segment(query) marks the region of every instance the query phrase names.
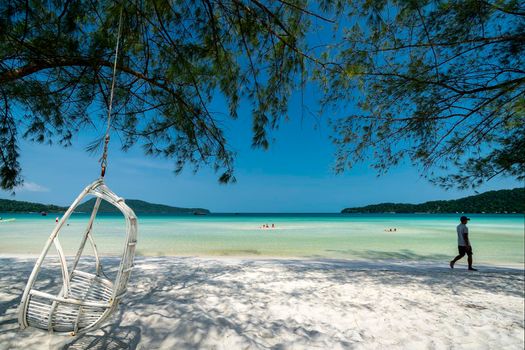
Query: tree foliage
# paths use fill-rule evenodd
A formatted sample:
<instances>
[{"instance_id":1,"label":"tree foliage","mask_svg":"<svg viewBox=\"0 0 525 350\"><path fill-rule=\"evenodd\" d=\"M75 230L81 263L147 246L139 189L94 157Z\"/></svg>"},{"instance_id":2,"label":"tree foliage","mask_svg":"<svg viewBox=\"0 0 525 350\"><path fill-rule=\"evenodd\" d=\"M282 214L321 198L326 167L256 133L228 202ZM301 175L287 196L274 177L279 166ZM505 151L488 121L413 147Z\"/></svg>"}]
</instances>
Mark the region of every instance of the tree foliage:
<instances>
[{"instance_id":1,"label":"tree foliage","mask_svg":"<svg viewBox=\"0 0 525 350\"><path fill-rule=\"evenodd\" d=\"M107 103L119 15L122 11L123 24L121 50L117 64L118 78L112 127L125 149L140 143L147 154L173 159L177 173L190 164L196 171L201 164L209 164L217 171L221 182L234 181L233 152L223 132L228 120L236 118L240 102L246 100L252 104L253 147L268 148L268 135L286 113L289 97L294 90L302 88L307 80L324 88L323 112L330 106L348 115L334 119L337 171L343 171L359 161L373 159L378 172L382 173L405 159L421 166L429 178L441 185L465 187L477 185L497 175L509 175L522 180L525 176L525 66L525 5L519 0L326 0L313 2L305 0L202 0L198 1L160 0L93 1L89 0L7 0L0 3L0 188L13 189L22 182L18 150L20 136L37 142L70 145L75 134L83 128L102 126ZM312 41L312 34L321 29L311 23L323 23L321 43ZM226 101L227 111L217 111L212 107L217 100ZM360 112L349 115L345 108L356 103ZM90 147L94 150L101 145L99 140Z\"/></svg>"},{"instance_id":2,"label":"tree foliage","mask_svg":"<svg viewBox=\"0 0 525 350\"><path fill-rule=\"evenodd\" d=\"M391 0L352 1L349 10L350 23L342 31L343 38L332 54L333 60L326 68L330 73L330 78L322 78L327 92L324 104L341 107L341 101L357 101L360 112L335 121L337 151L336 170L341 171L352 166L358 161L373 156L376 168L381 174L405 159L423 167L424 174L435 182L446 187L456 186L464 188L478 185L500 174L525 180L525 4L521 1L450 0L424 1Z\"/></svg>"},{"instance_id":3,"label":"tree foliage","mask_svg":"<svg viewBox=\"0 0 525 350\"><path fill-rule=\"evenodd\" d=\"M175 159L176 171L181 171L185 165L211 164L220 174L220 182L233 181L233 154L224 135L224 125L228 118L236 118L240 99L246 99L252 103L253 147L268 147L268 131L277 126L280 117L285 114L289 95L300 82L298 78L304 69L303 41L312 15L305 7L305 1L210 0L192 1L140 0L113 1L67 0L40 1L36 0L8 0L0 2L0 172L2 189L12 189L20 184L21 178L18 157L18 140L20 136L37 142L69 145L74 134L85 127L101 125L107 103L119 15L123 11L122 41L117 68L118 77L112 126L122 140L124 150L139 142L147 154ZM212 111L209 107L217 96L226 101L229 111ZM92 148L96 149L101 142L95 142Z\"/></svg>"}]
</instances>

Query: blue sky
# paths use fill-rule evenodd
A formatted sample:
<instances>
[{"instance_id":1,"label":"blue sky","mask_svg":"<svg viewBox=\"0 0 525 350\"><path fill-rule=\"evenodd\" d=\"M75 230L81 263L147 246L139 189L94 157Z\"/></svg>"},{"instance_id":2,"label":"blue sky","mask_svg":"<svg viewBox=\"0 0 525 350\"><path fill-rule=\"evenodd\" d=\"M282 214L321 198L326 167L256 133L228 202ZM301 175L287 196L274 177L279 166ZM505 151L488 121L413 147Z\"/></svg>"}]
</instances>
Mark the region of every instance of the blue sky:
<instances>
[{"instance_id":1,"label":"blue sky","mask_svg":"<svg viewBox=\"0 0 525 350\"><path fill-rule=\"evenodd\" d=\"M203 207L215 212L338 212L345 207L387 202L408 202L415 203L438 199L451 199L474 194L474 191L446 191L432 185L420 176L418 169L405 164L391 170L389 174L378 178L373 170L365 163L341 175L335 175L332 170L334 148L329 139L331 131L325 119L316 119L306 114L302 115L300 105L291 103L288 122L282 122L280 128L272 134L274 141L268 151L251 149L251 129L249 109L241 109L238 121L233 121L227 125L227 133L233 148L237 153L236 164L237 184L218 185L216 174L204 166L196 175L189 169L177 177L173 172L173 163L165 159L146 157L138 145L126 153L121 152L118 138L114 135L110 143L109 166L105 181L119 195L129 199L140 199L152 202L185 207ZM26 183L23 188L17 189L15 198L6 192L1 192L1 197L62 205L69 205L82 189L99 175L98 155L91 155L85 151L85 146L104 130L102 121L98 132L89 131L75 138L73 147L66 148L36 144L24 141L21 145L21 162ZM511 179L498 178L477 191L518 187L522 185Z\"/></svg>"}]
</instances>

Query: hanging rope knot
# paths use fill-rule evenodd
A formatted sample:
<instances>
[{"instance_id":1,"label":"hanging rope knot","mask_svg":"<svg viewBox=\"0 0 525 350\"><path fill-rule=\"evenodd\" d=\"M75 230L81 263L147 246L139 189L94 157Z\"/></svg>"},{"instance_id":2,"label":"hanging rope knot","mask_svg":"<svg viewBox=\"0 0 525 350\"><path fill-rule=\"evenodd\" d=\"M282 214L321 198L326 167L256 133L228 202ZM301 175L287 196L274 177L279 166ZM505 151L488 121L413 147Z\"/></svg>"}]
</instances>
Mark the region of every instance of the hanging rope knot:
<instances>
[{"instance_id":1,"label":"hanging rope knot","mask_svg":"<svg viewBox=\"0 0 525 350\"><path fill-rule=\"evenodd\" d=\"M103 178L105 176L105 172L107 167L107 161L106 159L102 159L101 162L101 175L99 175Z\"/></svg>"},{"instance_id":2,"label":"hanging rope knot","mask_svg":"<svg viewBox=\"0 0 525 350\"><path fill-rule=\"evenodd\" d=\"M106 152L107 153L108 146L110 139L110 135L108 134L110 133L106 134L104 144L104 151L103 156L105 157L107 156Z\"/></svg>"},{"instance_id":3,"label":"hanging rope knot","mask_svg":"<svg viewBox=\"0 0 525 350\"><path fill-rule=\"evenodd\" d=\"M107 166L107 158L108 146L110 138L110 134L106 134L104 144L103 154L99 161L100 161L101 165L101 177L104 177Z\"/></svg>"}]
</instances>

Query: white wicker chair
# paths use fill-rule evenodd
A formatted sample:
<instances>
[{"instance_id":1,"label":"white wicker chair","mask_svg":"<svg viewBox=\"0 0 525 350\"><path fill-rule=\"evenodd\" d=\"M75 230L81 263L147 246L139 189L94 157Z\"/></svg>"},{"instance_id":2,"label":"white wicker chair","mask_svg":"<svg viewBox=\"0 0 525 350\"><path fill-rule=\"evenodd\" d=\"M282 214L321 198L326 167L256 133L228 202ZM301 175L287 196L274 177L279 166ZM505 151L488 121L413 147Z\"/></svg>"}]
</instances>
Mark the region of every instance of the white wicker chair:
<instances>
[{"instance_id":1,"label":"white wicker chair","mask_svg":"<svg viewBox=\"0 0 525 350\"><path fill-rule=\"evenodd\" d=\"M126 204L123 199L114 194L104 183L101 177L85 188L72 204L58 223L46 243L33 269L23 294L19 309L19 323L21 328L33 327L53 332L68 333L74 335L94 329L100 326L103 321L115 311L120 300L126 292L126 288L133 264L137 235L137 219L134 213ZM101 200L105 200L120 210L125 218L127 235L123 253L115 280L111 281L103 274L97 249L91 233L96 216ZM60 231L72 213L85 197L90 196L96 196L96 201L91 216L70 270L67 265L66 258L58 238ZM36 282L44 260L53 243L57 251L62 274L62 286L60 292L56 295L34 288ZM78 264L82 255L87 239L92 246L95 258L95 274L79 270Z\"/></svg>"}]
</instances>

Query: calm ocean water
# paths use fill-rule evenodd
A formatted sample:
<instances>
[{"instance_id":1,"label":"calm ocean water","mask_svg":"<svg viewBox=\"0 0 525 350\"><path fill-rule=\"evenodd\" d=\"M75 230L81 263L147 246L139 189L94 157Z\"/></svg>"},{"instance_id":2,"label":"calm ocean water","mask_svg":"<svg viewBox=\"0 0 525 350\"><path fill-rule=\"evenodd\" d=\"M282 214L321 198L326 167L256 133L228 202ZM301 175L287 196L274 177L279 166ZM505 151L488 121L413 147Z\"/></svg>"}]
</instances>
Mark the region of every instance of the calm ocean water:
<instances>
[{"instance_id":1,"label":"calm ocean water","mask_svg":"<svg viewBox=\"0 0 525 350\"><path fill-rule=\"evenodd\" d=\"M361 214L214 214L205 216L158 216L144 215L139 217L139 243L137 249L138 255L151 256L231 256L335 258L369 260L403 260L448 261L456 254L457 246L455 227L458 223L458 215L404 214L369 215ZM472 214L469 226L476 262L490 264L524 267L524 215L503 215ZM15 218L14 221L0 222L0 255L39 254L55 223L55 215L0 213L3 219ZM94 237L102 254L117 255L121 253L124 236L124 219L115 215L99 215L94 230ZM88 219L86 214L75 214L61 233L60 239L66 251L71 254L75 251ZM275 225L275 229L261 229L264 224Z\"/></svg>"}]
</instances>

